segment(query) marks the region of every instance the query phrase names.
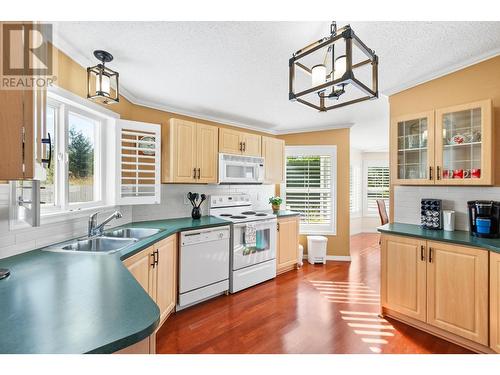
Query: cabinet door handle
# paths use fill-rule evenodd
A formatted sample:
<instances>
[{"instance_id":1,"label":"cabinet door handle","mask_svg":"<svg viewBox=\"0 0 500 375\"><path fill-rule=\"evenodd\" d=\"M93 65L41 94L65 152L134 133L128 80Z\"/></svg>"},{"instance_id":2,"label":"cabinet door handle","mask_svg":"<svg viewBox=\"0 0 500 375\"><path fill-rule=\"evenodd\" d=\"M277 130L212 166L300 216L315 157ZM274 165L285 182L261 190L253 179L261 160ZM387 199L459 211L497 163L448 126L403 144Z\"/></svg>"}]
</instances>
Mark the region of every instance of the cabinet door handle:
<instances>
[{"instance_id":1,"label":"cabinet door handle","mask_svg":"<svg viewBox=\"0 0 500 375\"><path fill-rule=\"evenodd\" d=\"M430 248L429 249L429 263L432 263L432 250L434 249Z\"/></svg>"},{"instance_id":2,"label":"cabinet door handle","mask_svg":"<svg viewBox=\"0 0 500 375\"><path fill-rule=\"evenodd\" d=\"M243 151L243 143L241 142L239 142L239 151Z\"/></svg>"},{"instance_id":3,"label":"cabinet door handle","mask_svg":"<svg viewBox=\"0 0 500 375\"><path fill-rule=\"evenodd\" d=\"M437 180L440 180L441 179L440 172L440 166L438 166L436 167L437 171L437 177L436 175Z\"/></svg>"},{"instance_id":4,"label":"cabinet door handle","mask_svg":"<svg viewBox=\"0 0 500 375\"><path fill-rule=\"evenodd\" d=\"M198 168L198 179L201 179L201 168Z\"/></svg>"},{"instance_id":5,"label":"cabinet door handle","mask_svg":"<svg viewBox=\"0 0 500 375\"><path fill-rule=\"evenodd\" d=\"M430 166L429 169L429 180L432 180L433 179L432 170L432 166Z\"/></svg>"},{"instance_id":6,"label":"cabinet door handle","mask_svg":"<svg viewBox=\"0 0 500 375\"><path fill-rule=\"evenodd\" d=\"M50 169L52 157L52 142L50 133L47 133L48 138L42 138L41 141L42 144L47 144L48 146L48 158L42 158L41 161L43 163L47 163L47 169Z\"/></svg>"},{"instance_id":7,"label":"cabinet door handle","mask_svg":"<svg viewBox=\"0 0 500 375\"><path fill-rule=\"evenodd\" d=\"M153 260L151 265L154 269L156 265L156 261L155 252L151 253L150 255L153 259Z\"/></svg>"},{"instance_id":8,"label":"cabinet door handle","mask_svg":"<svg viewBox=\"0 0 500 375\"><path fill-rule=\"evenodd\" d=\"M425 261L425 250L424 245L421 245L421 261Z\"/></svg>"},{"instance_id":9,"label":"cabinet door handle","mask_svg":"<svg viewBox=\"0 0 500 375\"><path fill-rule=\"evenodd\" d=\"M193 178L196 179L196 168L193 168Z\"/></svg>"},{"instance_id":10,"label":"cabinet door handle","mask_svg":"<svg viewBox=\"0 0 500 375\"><path fill-rule=\"evenodd\" d=\"M243 142L243 151L246 151L246 142Z\"/></svg>"},{"instance_id":11,"label":"cabinet door handle","mask_svg":"<svg viewBox=\"0 0 500 375\"><path fill-rule=\"evenodd\" d=\"M158 249L154 252L155 258L154 256L155 260L155 264L158 265L159 259L159 250Z\"/></svg>"},{"instance_id":12,"label":"cabinet door handle","mask_svg":"<svg viewBox=\"0 0 500 375\"><path fill-rule=\"evenodd\" d=\"M277 223L277 229L278 233L280 228L279 223Z\"/></svg>"}]
</instances>

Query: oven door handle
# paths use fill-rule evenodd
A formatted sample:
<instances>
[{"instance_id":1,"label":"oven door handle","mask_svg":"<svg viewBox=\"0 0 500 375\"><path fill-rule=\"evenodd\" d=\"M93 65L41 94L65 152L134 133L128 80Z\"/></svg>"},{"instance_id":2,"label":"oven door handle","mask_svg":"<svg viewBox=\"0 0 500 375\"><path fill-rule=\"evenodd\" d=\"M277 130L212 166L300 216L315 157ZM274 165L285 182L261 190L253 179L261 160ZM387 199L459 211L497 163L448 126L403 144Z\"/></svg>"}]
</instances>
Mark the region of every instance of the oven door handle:
<instances>
[{"instance_id":1,"label":"oven door handle","mask_svg":"<svg viewBox=\"0 0 500 375\"><path fill-rule=\"evenodd\" d=\"M276 226L277 220L278 219L271 219L267 220L263 220L248 222L233 224L234 228L241 228L246 226L246 224L251 223L255 223L257 231L258 230L263 228L261 227L265 227L264 229L272 228Z\"/></svg>"}]
</instances>

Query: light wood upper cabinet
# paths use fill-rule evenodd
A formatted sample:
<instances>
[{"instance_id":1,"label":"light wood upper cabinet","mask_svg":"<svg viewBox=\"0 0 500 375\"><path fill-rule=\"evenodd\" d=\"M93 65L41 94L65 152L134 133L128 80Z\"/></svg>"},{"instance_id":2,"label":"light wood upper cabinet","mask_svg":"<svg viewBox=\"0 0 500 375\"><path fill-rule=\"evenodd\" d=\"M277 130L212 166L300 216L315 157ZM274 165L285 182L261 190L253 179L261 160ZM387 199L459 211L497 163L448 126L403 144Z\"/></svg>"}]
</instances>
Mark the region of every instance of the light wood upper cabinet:
<instances>
[{"instance_id":1,"label":"light wood upper cabinet","mask_svg":"<svg viewBox=\"0 0 500 375\"><path fill-rule=\"evenodd\" d=\"M488 251L437 242L428 242L429 255L427 273L427 322L432 325L484 345L488 345Z\"/></svg>"},{"instance_id":2,"label":"light wood upper cabinet","mask_svg":"<svg viewBox=\"0 0 500 375\"><path fill-rule=\"evenodd\" d=\"M174 309L176 304L177 260L177 236L173 235L161 241L155 245L157 252L157 267L155 268L156 276L156 298L155 300L160 310L160 326L163 322Z\"/></svg>"},{"instance_id":3,"label":"light wood upper cabinet","mask_svg":"<svg viewBox=\"0 0 500 375\"><path fill-rule=\"evenodd\" d=\"M162 131L162 183L217 183L218 177L218 151L217 147L218 143L218 128L215 126L206 125L190 121L178 119L171 119L168 125L164 125Z\"/></svg>"},{"instance_id":4,"label":"light wood upper cabinet","mask_svg":"<svg viewBox=\"0 0 500 375\"><path fill-rule=\"evenodd\" d=\"M490 99L478 102L470 103L436 110L436 149L435 158L437 183L443 185L493 185L493 172L492 168L493 152L492 104Z\"/></svg>"},{"instance_id":5,"label":"light wood upper cabinet","mask_svg":"<svg viewBox=\"0 0 500 375\"><path fill-rule=\"evenodd\" d=\"M261 137L262 136L249 133L243 133L243 154L249 156L260 156L262 155L261 148Z\"/></svg>"},{"instance_id":6,"label":"light wood upper cabinet","mask_svg":"<svg viewBox=\"0 0 500 375\"><path fill-rule=\"evenodd\" d=\"M156 303L160 310L160 327L168 316L175 308L177 291L177 235L172 235L125 260L123 263L132 274L138 282Z\"/></svg>"},{"instance_id":7,"label":"light wood upper cabinet","mask_svg":"<svg viewBox=\"0 0 500 375\"><path fill-rule=\"evenodd\" d=\"M392 182L397 185L492 185L494 180L492 163L494 159L493 140L492 101L486 100L399 117L392 119L390 132L391 164Z\"/></svg>"},{"instance_id":8,"label":"light wood upper cabinet","mask_svg":"<svg viewBox=\"0 0 500 375\"><path fill-rule=\"evenodd\" d=\"M218 178L218 127L198 124L197 131L197 168L199 168L198 173L198 182L203 183L216 183Z\"/></svg>"},{"instance_id":9,"label":"light wood upper cabinet","mask_svg":"<svg viewBox=\"0 0 500 375\"><path fill-rule=\"evenodd\" d=\"M490 348L500 354L500 254L491 252L490 255Z\"/></svg>"},{"instance_id":10,"label":"light wood upper cabinet","mask_svg":"<svg viewBox=\"0 0 500 375\"><path fill-rule=\"evenodd\" d=\"M390 309L408 316L425 322L426 318L426 245L424 241L418 239L395 236L383 235L381 241L381 297L382 305Z\"/></svg>"},{"instance_id":11,"label":"light wood upper cabinet","mask_svg":"<svg viewBox=\"0 0 500 375\"><path fill-rule=\"evenodd\" d=\"M219 128L219 152L224 153L254 156L261 156L261 137L262 136L226 128Z\"/></svg>"},{"instance_id":12,"label":"light wood upper cabinet","mask_svg":"<svg viewBox=\"0 0 500 375\"><path fill-rule=\"evenodd\" d=\"M287 217L278 219L277 251L277 273L285 272L294 268L297 263L299 236L299 217Z\"/></svg>"},{"instance_id":13,"label":"light wood upper cabinet","mask_svg":"<svg viewBox=\"0 0 500 375\"><path fill-rule=\"evenodd\" d=\"M409 184L417 184L421 185L434 184L434 112L430 111L411 115L403 116L393 119L391 126L391 160L392 174L394 183L402 185Z\"/></svg>"},{"instance_id":14,"label":"light wood upper cabinet","mask_svg":"<svg viewBox=\"0 0 500 375\"><path fill-rule=\"evenodd\" d=\"M262 155L265 160L265 182L278 184L284 182L285 152L285 141L275 138L263 136L262 139Z\"/></svg>"}]
</instances>

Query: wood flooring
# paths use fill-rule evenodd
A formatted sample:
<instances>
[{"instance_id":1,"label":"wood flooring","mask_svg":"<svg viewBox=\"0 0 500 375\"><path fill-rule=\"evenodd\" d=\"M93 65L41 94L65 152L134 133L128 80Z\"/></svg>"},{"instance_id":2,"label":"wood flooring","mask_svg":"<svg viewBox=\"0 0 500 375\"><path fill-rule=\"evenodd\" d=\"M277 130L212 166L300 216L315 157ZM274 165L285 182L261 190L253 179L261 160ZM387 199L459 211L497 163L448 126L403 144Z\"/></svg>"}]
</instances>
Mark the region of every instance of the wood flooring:
<instances>
[{"instance_id":1,"label":"wood flooring","mask_svg":"<svg viewBox=\"0 0 500 375\"><path fill-rule=\"evenodd\" d=\"M351 237L351 262L329 262L325 265L311 265L306 262L302 268L288 272L274 279L233 295L219 297L172 315L157 334L157 353L271 353L353 353L471 353L466 349L396 321L379 317L380 252L377 234L362 234Z\"/></svg>"}]
</instances>

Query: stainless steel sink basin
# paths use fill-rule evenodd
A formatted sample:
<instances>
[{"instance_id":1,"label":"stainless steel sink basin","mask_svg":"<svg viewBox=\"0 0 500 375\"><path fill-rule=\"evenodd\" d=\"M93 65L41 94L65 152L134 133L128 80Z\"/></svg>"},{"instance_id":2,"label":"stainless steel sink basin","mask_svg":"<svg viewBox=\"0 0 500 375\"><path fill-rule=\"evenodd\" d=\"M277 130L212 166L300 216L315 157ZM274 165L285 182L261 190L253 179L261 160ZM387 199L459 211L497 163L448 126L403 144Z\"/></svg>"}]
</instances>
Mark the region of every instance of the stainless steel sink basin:
<instances>
[{"instance_id":1,"label":"stainless steel sink basin","mask_svg":"<svg viewBox=\"0 0 500 375\"><path fill-rule=\"evenodd\" d=\"M76 240L61 247L60 249L66 251L93 252L98 252L105 253L117 251L138 241L134 238L127 239L123 239L103 237L96 237L98 238L86 239L82 239Z\"/></svg>"},{"instance_id":2,"label":"stainless steel sink basin","mask_svg":"<svg viewBox=\"0 0 500 375\"><path fill-rule=\"evenodd\" d=\"M103 232L103 235L107 237L122 238L134 238L139 240L153 235L161 231L160 229L148 228L123 228L119 229L113 230Z\"/></svg>"}]
</instances>

